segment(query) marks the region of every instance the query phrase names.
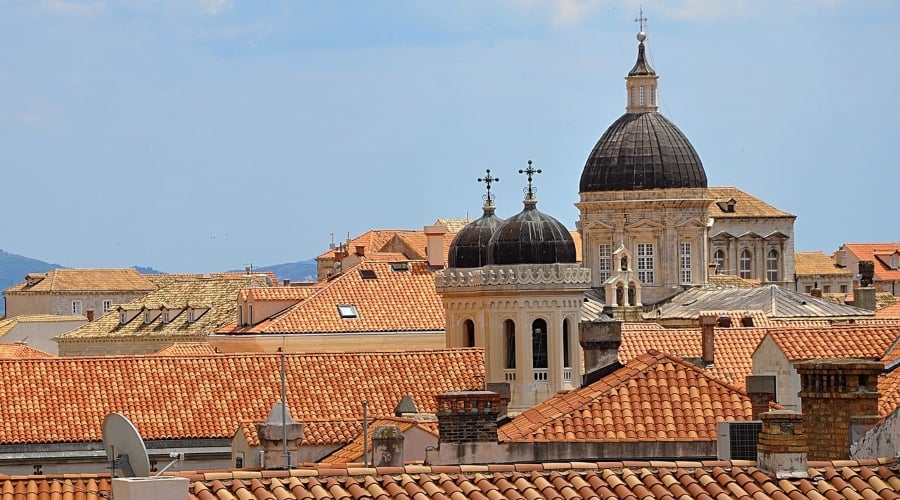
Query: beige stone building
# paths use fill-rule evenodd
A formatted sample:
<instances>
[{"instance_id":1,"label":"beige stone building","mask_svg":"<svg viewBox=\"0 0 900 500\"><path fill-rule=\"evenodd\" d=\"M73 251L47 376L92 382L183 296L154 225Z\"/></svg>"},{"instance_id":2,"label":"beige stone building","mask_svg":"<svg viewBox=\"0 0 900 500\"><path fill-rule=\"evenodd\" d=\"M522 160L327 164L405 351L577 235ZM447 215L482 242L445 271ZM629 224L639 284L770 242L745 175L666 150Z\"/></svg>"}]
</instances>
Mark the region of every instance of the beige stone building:
<instances>
[{"instance_id":1,"label":"beige stone building","mask_svg":"<svg viewBox=\"0 0 900 500\"><path fill-rule=\"evenodd\" d=\"M105 314L117 305L130 302L157 289L157 285L134 269L56 269L43 273L28 274L24 281L5 290L4 295L7 318L23 314L47 314L84 316L90 321Z\"/></svg>"},{"instance_id":2,"label":"beige stone building","mask_svg":"<svg viewBox=\"0 0 900 500\"><path fill-rule=\"evenodd\" d=\"M850 269L839 265L830 257L821 252L797 252L795 256L795 289L803 293L846 294L852 293L854 272Z\"/></svg>"},{"instance_id":3,"label":"beige stone building","mask_svg":"<svg viewBox=\"0 0 900 500\"><path fill-rule=\"evenodd\" d=\"M592 270L592 287L603 292L608 306L635 307L658 303L689 287L706 283L710 273L731 274L765 283L788 285L794 281L793 226L795 217L733 187L708 187L706 173L699 156L685 135L658 111L658 76L645 58L645 33L639 33L638 59L626 78L626 112L610 126L596 144L585 164L580 181L579 219L577 226L582 235L584 264Z\"/></svg>"}]
</instances>

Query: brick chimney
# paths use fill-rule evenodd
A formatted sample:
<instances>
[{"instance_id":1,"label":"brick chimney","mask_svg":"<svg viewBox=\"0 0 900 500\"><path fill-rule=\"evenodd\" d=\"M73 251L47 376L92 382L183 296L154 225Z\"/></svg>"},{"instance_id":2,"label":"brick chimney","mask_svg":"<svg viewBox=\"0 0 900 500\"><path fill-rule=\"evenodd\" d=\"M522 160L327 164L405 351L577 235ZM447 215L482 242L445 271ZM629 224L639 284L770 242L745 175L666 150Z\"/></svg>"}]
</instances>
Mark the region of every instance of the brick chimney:
<instances>
[{"instance_id":1,"label":"brick chimney","mask_svg":"<svg viewBox=\"0 0 900 500\"><path fill-rule=\"evenodd\" d=\"M579 324L579 342L582 348L584 355L585 383L589 383L605 376L608 371L620 367L618 351L622 341L622 328L623 322L618 320L611 321L596 321Z\"/></svg>"},{"instance_id":2,"label":"brick chimney","mask_svg":"<svg viewBox=\"0 0 900 500\"><path fill-rule=\"evenodd\" d=\"M92 309L88 309L84 312L86 313L86 317L88 322L92 322L94 319L94 310Z\"/></svg>"},{"instance_id":3,"label":"brick chimney","mask_svg":"<svg viewBox=\"0 0 900 500\"><path fill-rule=\"evenodd\" d=\"M706 314L701 314L699 319L701 330L701 341L702 351L701 358L704 363L709 364L713 364L715 360L715 328L720 321L718 315Z\"/></svg>"},{"instance_id":4,"label":"brick chimney","mask_svg":"<svg viewBox=\"0 0 900 500\"><path fill-rule=\"evenodd\" d=\"M751 376L746 376L746 389L751 401L752 411L752 420L759 420L761 415L769 411L769 403L776 400L775 376L768 375L764 376Z\"/></svg>"},{"instance_id":5,"label":"brick chimney","mask_svg":"<svg viewBox=\"0 0 900 500\"><path fill-rule=\"evenodd\" d=\"M465 444L470 443L496 443L498 439L497 428L498 408L500 404L500 398L498 394L490 391L465 391L444 393L437 396L439 437L439 443Z\"/></svg>"},{"instance_id":6,"label":"brick chimney","mask_svg":"<svg viewBox=\"0 0 900 500\"><path fill-rule=\"evenodd\" d=\"M790 478L808 478L808 449L803 414L789 410L777 410L760 414L762 427L757 446L757 460L759 469L777 479Z\"/></svg>"},{"instance_id":7,"label":"brick chimney","mask_svg":"<svg viewBox=\"0 0 900 500\"><path fill-rule=\"evenodd\" d=\"M840 460L849 458L851 438L854 434L859 435L878 413L878 400L880 395L877 386L878 377L884 368L882 363L873 361L852 359L804 361L795 365L801 379L801 388L799 394L807 428L815 430L808 435L809 460Z\"/></svg>"},{"instance_id":8,"label":"brick chimney","mask_svg":"<svg viewBox=\"0 0 900 500\"><path fill-rule=\"evenodd\" d=\"M432 268L445 268L443 238L447 231L446 227L442 225L433 225L431 226L424 226L424 232L426 236L426 251L428 263Z\"/></svg>"}]
</instances>

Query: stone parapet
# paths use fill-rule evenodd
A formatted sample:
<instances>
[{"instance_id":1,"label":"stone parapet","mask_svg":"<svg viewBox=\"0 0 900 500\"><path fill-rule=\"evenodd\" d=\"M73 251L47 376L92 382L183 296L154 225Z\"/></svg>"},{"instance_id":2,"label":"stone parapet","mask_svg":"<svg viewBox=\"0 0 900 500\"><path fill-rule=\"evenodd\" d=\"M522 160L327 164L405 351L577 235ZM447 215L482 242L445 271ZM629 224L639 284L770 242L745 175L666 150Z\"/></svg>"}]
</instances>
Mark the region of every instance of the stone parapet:
<instances>
[{"instance_id":1,"label":"stone parapet","mask_svg":"<svg viewBox=\"0 0 900 500\"><path fill-rule=\"evenodd\" d=\"M461 269L451 268L439 273L435 276L435 284L440 294L445 290L455 288L467 289L488 286L492 287L501 286L532 286L544 287L548 285L562 285L564 289L569 285L574 289L585 289L589 287L591 282L591 276L590 269L582 267L577 264L545 264L539 265L524 264L520 265L498 266L491 265L473 269Z\"/></svg>"}]
</instances>

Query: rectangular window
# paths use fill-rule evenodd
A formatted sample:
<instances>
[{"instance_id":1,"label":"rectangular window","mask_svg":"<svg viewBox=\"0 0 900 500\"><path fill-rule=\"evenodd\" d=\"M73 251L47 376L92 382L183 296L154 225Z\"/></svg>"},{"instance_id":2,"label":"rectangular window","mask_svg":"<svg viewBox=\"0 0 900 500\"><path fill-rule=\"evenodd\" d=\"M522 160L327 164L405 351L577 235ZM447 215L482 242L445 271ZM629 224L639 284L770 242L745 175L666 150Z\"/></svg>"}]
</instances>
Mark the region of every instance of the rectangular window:
<instances>
[{"instance_id":1,"label":"rectangular window","mask_svg":"<svg viewBox=\"0 0 900 500\"><path fill-rule=\"evenodd\" d=\"M692 273L691 250L691 242L682 242L680 245L680 275L681 283L687 284L692 283Z\"/></svg>"},{"instance_id":2,"label":"rectangular window","mask_svg":"<svg viewBox=\"0 0 900 500\"><path fill-rule=\"evenodd\" d=\"M847 293L848 289L847 285L843 284L841 285L840 286L840 293Z\"/></svg>"},{"instance_id":3,"label":"rectangular window","mask_svg":"<svg viewBox=\"0 0 900 500\"><path fill-rule=\"evenodd\" d=\"M337 306L341 319L353 319L358 318L358 313L356 307L353 305L339 305Z\"/></svg>"},{"instance_id":4,"label":"rectangular window","mask_svg":"<svg viewBox=\"0 0 900 500\"><path fill-rule=\"evenodd\" d=\"M600 244L598 248L598 270L600 283L602 283L609 279L611 275L611 261L612 263L611 253L612 253L610 244Z\"/></svg>"},{"instance_id":5,"label":"rectangular window","mask_svg":"<svg viewBox=\"0 0 900 500\"><path fill-rule=\"evenodd\" d=\"M654 284L655 280L654 273L655 269L654 252L653 243L637 243L637 274L639 281L643 284Z\"/></svg>"},{"instance_id":6,"label":"rectangular window","mask_svg":"<svg viewBox=\"0 0 900 500\"><path fill-rule=\"evenodd\" d=\"M81 315L82 313L82 301L80 300L73 300L71 304L71 311L73 315Z\"/></svg>"},{"instance_id":7,"label":"rectangular window","mask_svg":"<svg viewBox=\"0 0 900 500\"><path fill-rule=\"evenodd\" d=\"M805 293L809 294L810 292L811 294L812 286L808 285L806 286L805 287Z\"/></svg>"},{"instance_id":8,"label":"rectangular window","mask_svg":"<svg viewBox=\"0 0 900 500\"><path fill-rule=\"evenodd\" d=\"M831 286L829 285L825 285L823 291L825 293L831 293Z\"/></svg>"},{"instance_id":9,"label":"rectangular window","mask_svg":"<svg viewBox=\"0 0 900 500\"><path fill-rule=\"evenodd\" d=\"M108 300L103 300L102 303L103 312L106 313L110 310L112 305L112 301L107 299Z\"/></svg>"}]
</instances>

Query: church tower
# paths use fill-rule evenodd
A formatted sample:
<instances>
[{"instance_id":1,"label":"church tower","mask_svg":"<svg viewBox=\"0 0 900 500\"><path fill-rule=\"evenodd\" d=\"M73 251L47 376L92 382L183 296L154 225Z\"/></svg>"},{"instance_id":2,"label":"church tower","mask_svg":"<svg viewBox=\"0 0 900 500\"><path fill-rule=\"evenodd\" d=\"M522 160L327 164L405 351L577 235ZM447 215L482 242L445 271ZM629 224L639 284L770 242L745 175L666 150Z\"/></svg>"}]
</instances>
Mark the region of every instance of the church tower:
<instances>
[{"instance_id":1,"label":"church tower","mask_svg":"<svg viewBox=\"0 0 900 500\"><path fill-rule=\"evenodd\" d=\"M622 319L634 319L643 306L665 300L689 286L706 283L708 270L707 262L708 210L714 200L707 189L707 178L699 156L684 134L658 111L658 76L647 59L645 43L647 36L642 30L637 36L638 43L637 60L626 78L626 112L607 129L590 153L581 175L578 208L581 216L577 224L583 243L583 265L591 269L592 287L602 292L613 316Z\"/></svg>"},{"instance_id":2,"label":"church tower","mask_svg":"<svg viewBox=\"0 0 900 500\"><path fill-rule=\"evenodd\" d=\"M503 221L495 217L490 183L498 180L489 174L480 180L488 185L483 216L462 229L451 243L449 267L436 276L436 288L444 303L447 347L479 346L485 349L486 383L508 383L510 388L509 410L517 413L548 398L560 390L580 386L582 375L582 356L578 335L578 326L584 293L591 285L590 271L577 264L574 240L565 226L552 217L539 211L532 176L542 172L529 161L527 169L518 171L528 176L523 211Z\"/></svg>"}]
</instances>

